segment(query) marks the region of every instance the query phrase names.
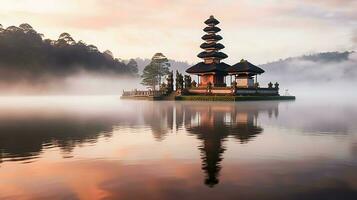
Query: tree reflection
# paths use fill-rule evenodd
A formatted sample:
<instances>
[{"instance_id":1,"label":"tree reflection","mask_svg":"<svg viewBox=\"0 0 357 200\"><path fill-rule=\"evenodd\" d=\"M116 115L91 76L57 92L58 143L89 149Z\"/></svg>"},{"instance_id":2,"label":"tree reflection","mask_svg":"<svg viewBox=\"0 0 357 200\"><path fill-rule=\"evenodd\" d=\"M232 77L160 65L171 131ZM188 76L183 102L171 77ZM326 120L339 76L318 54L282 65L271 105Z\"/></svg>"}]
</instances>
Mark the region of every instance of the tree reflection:
<instances>
[{"instance_id":1,"label":"tree reflection","mask_svg":"<svg viewBox=\"0 0 357 200\"><path fill-rule=\"evenodd\" d=\"M149 126L153 135L153 136L157 141L161 141L164 140L168 132L173 130L173 121L174 113L173 115L174 108L174 104L170 103L165 103L161 104L153 103L154 104L149 104L142 110L142 114L144 118L144 121L145 125Z\"/></svg>"},{"instance_id":2,"label":"tree reflection","mask_svg":"<svg viewBox=\"0 0 357 200\"><path fill-rule=\"evenodd\" d=\"M44 112L30 109L28 110L7 111L7 114L3 113L0 117L0 160L2 159L8 161L27 161L39 157L46 148L58 147L67 157L78 144L89 143L96 143L100 136L107 137L111 137L112 133L113 124L121 124L119 123L125 120L119 116L106 115L105 113L88 114L82 113L78 113L67 111L55 111L53 110Z\"/></svg>"}]
</instances>

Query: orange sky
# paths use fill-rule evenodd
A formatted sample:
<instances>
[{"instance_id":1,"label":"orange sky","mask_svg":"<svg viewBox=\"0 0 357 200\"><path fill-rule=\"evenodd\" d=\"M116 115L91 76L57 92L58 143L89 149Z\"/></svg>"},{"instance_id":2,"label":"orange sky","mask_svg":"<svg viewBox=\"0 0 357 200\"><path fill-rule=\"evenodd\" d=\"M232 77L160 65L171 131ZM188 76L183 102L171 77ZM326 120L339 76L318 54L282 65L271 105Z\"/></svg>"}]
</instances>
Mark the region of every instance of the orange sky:
<instances>
[{"instance_id":1,"label":"orange sky","mask_svg":"<svg viewBox=\"0 0 357 200\"><path fill-rule=\"evenodd\" d=\"M125 59L133 57L151 57L156 52L161 52L170 58L184 61L195 62L199 60L196 56L200 51L199 47L204 26L203 21L213 13L221 22L223 40L221 41L226 47L223 51L228 54L227 63L233 63L238 61L242 58L248 59L257 64L291 56L324 51L336 51L354 50L357 46L357 1L349 0L291 0L287 1L281 0L223 0L219 1L189 0L50 0L1 0L0 13L0 22L3 26L18 25L24 22L28 23L48 38L55 39L62 32L68 32L77 40L81 40L98 46L103 51L107 49L111 50L117 57Z\"/></svg>"}]
</instances>

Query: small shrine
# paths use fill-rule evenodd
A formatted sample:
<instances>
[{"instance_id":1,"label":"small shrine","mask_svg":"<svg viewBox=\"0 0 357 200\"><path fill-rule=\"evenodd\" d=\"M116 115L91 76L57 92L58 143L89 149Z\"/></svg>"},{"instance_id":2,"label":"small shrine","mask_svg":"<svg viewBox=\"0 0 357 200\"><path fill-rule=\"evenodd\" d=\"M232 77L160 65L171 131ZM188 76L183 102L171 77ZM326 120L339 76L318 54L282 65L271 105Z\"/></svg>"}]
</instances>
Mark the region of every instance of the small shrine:
<instances>
[{"instance_id":1,"label":"small shrine","mask_svg":"<svg viewBox=\"0 0 357 200\"><path fill-rule=\"evenodd\" d=\"M239 88L252 88L257 86L256 83L258 83L257 78L257 76L263 74L265 71L262 69L245 60L242 59L240 62L232 66L227 69L229 75L233 75L235 79L236 85ZM255 81L254 79L255 76Z\"/></svg>"}]
</instances>

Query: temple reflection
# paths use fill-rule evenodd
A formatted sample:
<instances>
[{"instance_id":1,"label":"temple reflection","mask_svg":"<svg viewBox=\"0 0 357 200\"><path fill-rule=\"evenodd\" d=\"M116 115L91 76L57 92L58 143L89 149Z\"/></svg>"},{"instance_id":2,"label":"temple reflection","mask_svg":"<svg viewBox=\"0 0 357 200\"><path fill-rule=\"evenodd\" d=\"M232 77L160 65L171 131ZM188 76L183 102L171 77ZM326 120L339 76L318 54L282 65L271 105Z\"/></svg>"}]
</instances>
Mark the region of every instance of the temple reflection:
<instances>
[{"instance_id":1,"label":"temple reflection","mask_svg":"<svg viewBox=\"0 0 357 200\"><path fill-rule=\"evenodd\" d=\"M219 183L219 173L221 169L221 162L223 158L223 154L226 149L224 142L228 137L232 137L236 139L241 143L247 143L262 132L263 128L258 125L258 117L260 112L267 112L269 117L278 116L278 102L270 102L258 106L253 104L247 103L236 104L232 103L215 103L217 104L207 103L183 104L184 120L186 130L190 133L197 136L198 139L202 141L202 145L199 148L201 152L202 162L202 168L206 174L205 184L211 187ZM178 112L179 115L182 115Z\"/></svg>"}]
</instances>

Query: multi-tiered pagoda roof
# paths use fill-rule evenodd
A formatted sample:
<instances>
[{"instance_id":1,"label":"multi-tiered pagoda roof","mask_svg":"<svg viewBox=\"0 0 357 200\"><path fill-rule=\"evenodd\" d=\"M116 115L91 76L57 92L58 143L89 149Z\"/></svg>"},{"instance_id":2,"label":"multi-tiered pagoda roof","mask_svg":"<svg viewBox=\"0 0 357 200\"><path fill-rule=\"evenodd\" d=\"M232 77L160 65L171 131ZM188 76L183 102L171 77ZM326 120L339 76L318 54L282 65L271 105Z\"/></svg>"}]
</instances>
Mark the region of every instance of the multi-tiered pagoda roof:
<instances>
[{"instance_id":1,"label":"multi-tiered pagoda roof","mask_svg":"<svg viewBox=\"0 0 357 200\"><path fill-rule=\"evenodd\" d=\"M220 61L228 57L228 56L220 50L225 49L225 46L218 42L223 39L218 33L222 30L217 26L220 22L211 15L204 23L208 26L203 29L205 33L201 38L205 41L199 47L204 50L197 55L199 58L203 59L203 62L200 62L193 66L187 69L186 72L192 74L197 74L198 78L199 86L204 87L211 84L216 87L224 87L226 86L224 77L228 75L235 75L242 83L247 84L247 87L252 86L247 83L252 83L251 78L256 75L264 74L264 70L243 59L238 63L234 65L229 65ZM242 82L243 78L248 80L246 82Z\"/></svg>"},{"instance_id":2,"label":"multi-tiered pagoda roof","mask_svg":"<svg viewBox=\"0 0 357 200\"><path fill-rule=\"evenodd\" d=\"M223 39L220 35L216 34L222 30L217 26L220 22L211 15L210 18L205 21L206 27L203 29L206 34L202 36L202 39L206 41L199 46L205 51L203 51L197 55L200 58L204 60L204 61L197 64L186 70L187 73L198 74L207 73L211 73L213 72L223 74L227 74L226 69L231 66L223 62L220 61L228 57L225 53L219 51L225 48L221 43L217 42Z\"/></svg>"}]
</instances>

